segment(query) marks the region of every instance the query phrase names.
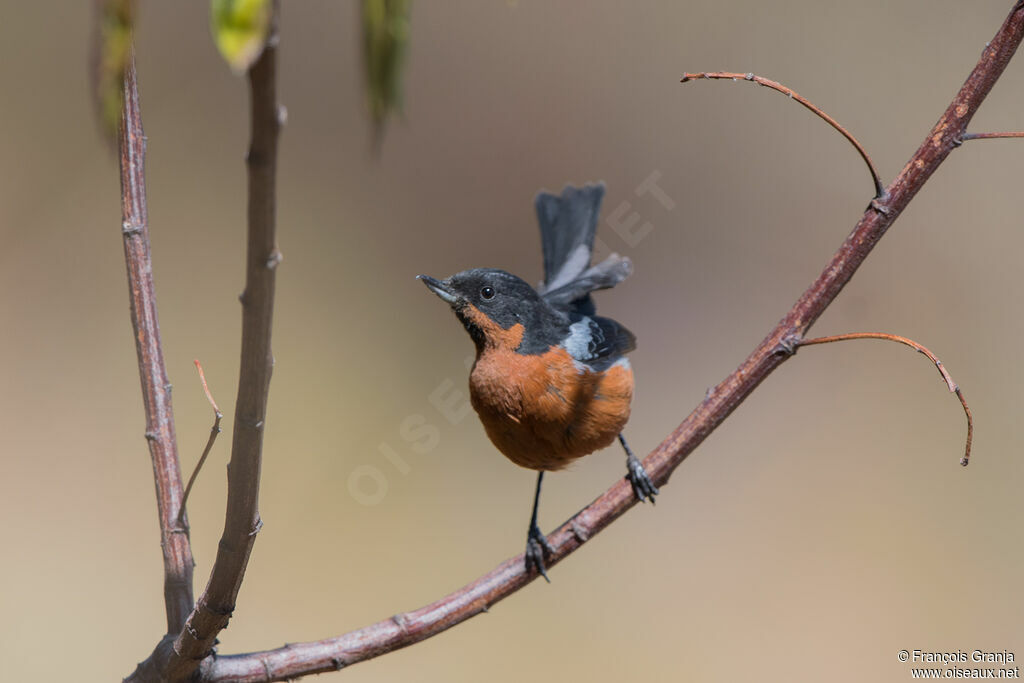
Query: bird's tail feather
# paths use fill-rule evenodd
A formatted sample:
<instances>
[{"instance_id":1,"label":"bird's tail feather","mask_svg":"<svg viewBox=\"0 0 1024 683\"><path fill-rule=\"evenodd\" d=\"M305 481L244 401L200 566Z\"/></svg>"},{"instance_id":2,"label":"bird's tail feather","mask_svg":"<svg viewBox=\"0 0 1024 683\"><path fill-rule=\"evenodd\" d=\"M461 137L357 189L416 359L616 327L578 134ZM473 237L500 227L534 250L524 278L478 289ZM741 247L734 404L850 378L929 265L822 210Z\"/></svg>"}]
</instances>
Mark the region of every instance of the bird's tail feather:
<instances>
[{"instance_id":1,"label":"bird's tail feather","mask_svg":"<svg viewBox=\"0 0 1024 683\"><path fill-rule=\"evenodd\" d=\"M539 290L543 297L553 306L577 310L591 315L594 309L588 294L595 290L612 287L632 273L632 265L628 258L613 254L596 266L590 264L600 207L605 191L604 183L597 183L578 188L567 185L559 196L544 192L538 193L535 203L542 238L545 278Z\"/></svg>"}]
</instances>

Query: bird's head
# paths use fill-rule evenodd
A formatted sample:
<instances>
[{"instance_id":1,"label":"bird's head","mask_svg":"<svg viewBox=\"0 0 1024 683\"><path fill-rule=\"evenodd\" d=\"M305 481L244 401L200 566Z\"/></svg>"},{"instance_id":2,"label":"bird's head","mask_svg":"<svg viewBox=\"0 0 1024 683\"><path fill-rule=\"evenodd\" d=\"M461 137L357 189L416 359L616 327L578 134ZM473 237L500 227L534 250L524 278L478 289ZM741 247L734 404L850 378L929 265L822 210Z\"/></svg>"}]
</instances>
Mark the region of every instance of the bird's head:
<instances>
[{"instance_id":1,"label":"bird's head","mask_svg":"<svg viewBox=\"0 0 1024 683\"><path fill-rule=\"evenodd\" d=\"M493 347L521 350L525 338L539 342L553 338L557 339L559 318L534 289L522 279L503 270L487 268L477 268L457 273L442 281L426 275L417 276L431 290L451 307L479 348Z\"/></svg>"}]
</instances>

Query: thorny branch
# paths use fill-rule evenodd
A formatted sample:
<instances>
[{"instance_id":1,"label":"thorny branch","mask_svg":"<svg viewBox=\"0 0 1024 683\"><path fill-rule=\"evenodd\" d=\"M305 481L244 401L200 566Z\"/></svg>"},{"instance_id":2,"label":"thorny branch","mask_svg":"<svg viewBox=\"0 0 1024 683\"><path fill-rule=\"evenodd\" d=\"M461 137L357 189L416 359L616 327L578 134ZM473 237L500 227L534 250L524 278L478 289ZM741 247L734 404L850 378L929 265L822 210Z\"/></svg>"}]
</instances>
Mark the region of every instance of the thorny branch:
<instances>
[{"instance_id":1,"label":"thorny branch","mask_svg":"<svg viewBox=\"0 0 1024 683\"><path fill-rule=\"evenodd\" d=\"M124 76L124 88L119 136L122 207L122 234L129 286L131 318L135 341L146 416L146 433L155 477L164 569L164 594L168 633L174 633L181 629L193 605L192 585L193 561L184 514L180 526L178 520L182 504L182 487L171 399L171 386L165 368L158 320L149 240L145 177L146 138L142 127L134 55L130 48Z\"/></svg>"},{"instance_id":2,"label":"thorny branch","mask_svg":"<svg viewBox=\"0 0 1024 683\"><path fill-rule=\"evenodd\" d=\"M773 371L793 354L804 334L832 302L898 216L962 138L970 120L1004 70L1024 36L1024 0L1018 1L951 103L901 172L870 206L813 284L743 363L709 393L698 406L643 462L656 485L664 486L675 469ZM479 614L535 579L537 575L526 575L522 555L509 559L488 574L429 605L337 637L314 642L290 644L274 650L230 656L215 656L204 661L199 673L204 681L245 681L249 683L280 681L303 675L340 669L419 642ZM630 485L623 478L547 537L554 549L548 566L558 563L636 504Z\"/></svg>"}]
</instances>

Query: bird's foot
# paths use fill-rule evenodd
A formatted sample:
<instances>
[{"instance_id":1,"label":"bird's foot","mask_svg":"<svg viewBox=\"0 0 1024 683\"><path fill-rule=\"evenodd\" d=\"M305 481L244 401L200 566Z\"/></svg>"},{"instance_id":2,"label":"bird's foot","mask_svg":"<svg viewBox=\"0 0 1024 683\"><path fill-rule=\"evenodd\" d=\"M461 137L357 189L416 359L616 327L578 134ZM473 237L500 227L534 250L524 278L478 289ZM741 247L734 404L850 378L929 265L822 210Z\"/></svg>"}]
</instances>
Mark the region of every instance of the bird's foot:
<instances>
[{"instance_id":1,"label":"bird's foot","mask_svg":"<svg viewBox=\"0 0 1024 683\"><path fill-rule=\"evenodd\" d=\"M630 454L627 457L627 473L626 477L629 481L632 487L634 494L639 501L643 502L649 499L653 506L655 502L655 497L660 491L656 488L640 461L634 455Z\"/></svg>"},{"instance_id":2,"label":"bird's foot","mask_svg":"<svg viewBox=\"0 0 1024 683\"><path fill-rule=\"evenodd\" d=\"M545 557L554 553L554 549L549 543L544 535L536 524L532 524L528 532L528 537L524 556L526 573L530 573L534 568L550 584L550 580L546 574Z\"/></svg>"}]
</instances>

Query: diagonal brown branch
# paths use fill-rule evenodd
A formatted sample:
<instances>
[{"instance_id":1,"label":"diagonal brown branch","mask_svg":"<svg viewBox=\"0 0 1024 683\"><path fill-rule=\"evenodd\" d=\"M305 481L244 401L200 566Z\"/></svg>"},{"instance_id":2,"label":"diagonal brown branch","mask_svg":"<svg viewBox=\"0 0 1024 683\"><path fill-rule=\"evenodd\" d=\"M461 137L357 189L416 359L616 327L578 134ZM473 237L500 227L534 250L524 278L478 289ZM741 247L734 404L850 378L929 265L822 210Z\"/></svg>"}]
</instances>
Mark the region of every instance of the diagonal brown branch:
<instances>
[{"instance_id":1,"label":"diagonal brown branch","mask_svg":"<svg viewBox=\"0 0 1024 683\"><path fill-rule=\"evenodd\" d=\"M275 215L277 147L282 115L276 96L277 27L280 2L275 0L266 48L248 73L251 96L251 141L246 160L248 171L248 236L246 286L241 298L243 308L241 366L234 421L232 450L228 470L228 496L225 525L209 582L183 626L171 637L165 638L127 680L181 680L192 676L202 660L210 654L218 634L229 623L257 532L262 524L257 510L266 407L273 364L271 337L276 269L282 257L276 245Z\"/></svg>"},{"instance_id":2,"label":"diagonal brown branch","mask_svg":"<svg viewBox=\"0 0 1024 683\"><path fill-rule=\"evenodd\" d=\"M875 197L879 198L883 196L884 189L878 173L866 150L857 139L833 118L811 102L791 89L777 82L749 73L744 74L728 72L685 73L680 82L685 83L700 79L725 79L750 81L777 91L796 101L822 119L848 140L856 149L869 169L875 190Z\"/></svg>"},{"instance_id":3,"label":"diagonal brown branch","mask_svg":"<svg viewBox=\"0 0 1024 683\"><path fill-rule=\"evenodd\" d=\"M984 51L974 70L912 158L883 194L884 200L874 200L853 230L812 285L750 355L732 374L711 390L699 406L643 462L656 484L662 487L678 465L777 367L791 356L800 339L843 288L885 232L955 146L975 112L1005 68L1024 36L1024 0L1020 0ZM270 651L212 658L204 663L200 673L205 681L279 681L307 674L336 670L414 644L479 614L536 578L525 574L522 555L505 562L490 573L426 607L392 617L362 629L321 641L292 644ZM636 504L630 485L622 479L547 537L554 549L550 564L556 564Z\"/></svg>"},{"instance_id":4,"label":"diagonal brown branch","mask_svg":"<svg viewBox=\"0 0 1024 683\"><path fill-rule=\"evenodd\" d=\"M181 629L193 605L192 585L193 561L184 514L180 527L177 521L182 499L182 485L176 442L171 396L171 388L164 364L151 262L145 180L146 139L142 126L133 49L130 48L124 78L124 92L119 137L122 205L122 235L129 284L131 319L134 333L146 416L146 436L154 469L164 565L164 594L168 633L175 633Z\"/></svg>"}]
</instances>

